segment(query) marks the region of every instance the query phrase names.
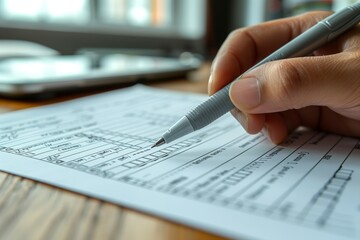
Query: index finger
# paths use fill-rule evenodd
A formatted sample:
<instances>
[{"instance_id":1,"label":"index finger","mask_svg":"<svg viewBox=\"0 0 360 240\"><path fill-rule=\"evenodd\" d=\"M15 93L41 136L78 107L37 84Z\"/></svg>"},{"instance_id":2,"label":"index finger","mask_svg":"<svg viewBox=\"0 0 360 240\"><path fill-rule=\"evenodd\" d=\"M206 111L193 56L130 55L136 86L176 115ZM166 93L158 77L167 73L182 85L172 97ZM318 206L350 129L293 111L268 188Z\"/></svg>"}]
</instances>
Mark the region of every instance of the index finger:
<instances>
[{"instance_id":1,"label":"index finger","mask_svg":"<svg viewBox=\"0 0 360 240\"><path fill-rule=\"evenodd\" d=\"M266 22L261 24L233 31L227 38L218 52L212 65L212 71L209 83L209 94L211 95L232 81L248 69L264 58L272 52L279 48L330 14L327 12L311 12L299 16Z\"/></svg>"}]
</instances>

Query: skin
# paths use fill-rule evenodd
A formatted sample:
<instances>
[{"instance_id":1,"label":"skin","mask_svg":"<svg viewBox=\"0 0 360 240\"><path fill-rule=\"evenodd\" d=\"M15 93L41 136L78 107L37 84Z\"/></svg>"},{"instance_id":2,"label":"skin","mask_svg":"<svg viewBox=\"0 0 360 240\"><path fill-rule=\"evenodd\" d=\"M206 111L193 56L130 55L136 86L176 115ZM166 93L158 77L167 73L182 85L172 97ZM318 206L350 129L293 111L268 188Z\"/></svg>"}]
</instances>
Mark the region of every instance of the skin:
<instances>
[{"instance_id":1,"label":"skin","mask_svg":"<svg viewBox=\"0 0 360 240\"><path fill-rule=\"evenodd\" d=\"M286 59L267 63L243 75L237 80L232 83L229 94L232 101L236 108L231 112L249 134L254 134L261 131L275 144L281 143L297 127L302 126L347 136L360 137L360 24L308 56L298 58ZM329 12L311 12L299 16L272 21L249 27L236 30L231 33L223 44L213 62L208 90L210 95L214 93L239 76L256 63L330 14Z\"/></svg>"}]
</instances>

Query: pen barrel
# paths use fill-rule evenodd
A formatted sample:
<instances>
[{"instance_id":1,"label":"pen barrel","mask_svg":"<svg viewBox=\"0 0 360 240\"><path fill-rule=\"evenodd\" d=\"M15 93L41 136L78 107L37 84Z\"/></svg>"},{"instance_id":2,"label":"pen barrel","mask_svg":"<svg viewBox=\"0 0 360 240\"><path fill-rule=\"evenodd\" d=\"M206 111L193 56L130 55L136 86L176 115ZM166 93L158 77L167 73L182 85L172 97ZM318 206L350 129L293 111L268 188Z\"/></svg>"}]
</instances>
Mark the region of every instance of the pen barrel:
<instances>
[{"instance_id":1,"label":"pen barrel","mask_svg":"<svg viewBox=\"0 0 360 240\"><path fill-rule=\"evenodd\" d=\"M208 99L189 112L186 116L194 129L195 130L201 129L217 119L229 111L234 108L234 106L231 101L229 96L229 92L230 84L229 84L213 95Z\"/></svg>"},{"instance_id":2,"label":"pen barrel","mask_svg":"<svg viewBox=\"0 0 360 240\"><path fill-rule=\"evenodd\" d=\"M336 14L332 15L315 25L304 33L300 35L278 50L252 67L248 71L253 69L265 63L286 58L304 56L317 49L317 48L330 41L359 22L360 18L359 9L360 11L360 3L357 3L343 10ZM229 84L213 95L207 100L192 110L185 116L184 125L191 125L193 131L203 128L217 119L235 107L230 100L229 93L230 84ZM188 126L187 131L190 129Z\"/></svg>"}]
</instances>

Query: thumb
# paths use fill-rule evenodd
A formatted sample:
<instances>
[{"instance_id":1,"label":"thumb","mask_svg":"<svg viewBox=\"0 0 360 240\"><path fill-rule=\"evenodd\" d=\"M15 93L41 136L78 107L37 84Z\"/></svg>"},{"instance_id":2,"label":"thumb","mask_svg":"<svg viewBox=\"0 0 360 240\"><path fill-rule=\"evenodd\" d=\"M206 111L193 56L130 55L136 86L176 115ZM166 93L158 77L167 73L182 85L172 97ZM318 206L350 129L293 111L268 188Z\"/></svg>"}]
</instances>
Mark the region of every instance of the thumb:
<instances>
[{"instance_id":1,"label":"thumb","mask_svg":"<svg viewBox=\"0 0 360 240\"><path fill-rule=\"evenodd\" d=\"M229 94L234 105L239 109L245 112L252 113L265 113L278 112L293 109L299 109L308 106L316 105L339 109L359 108L360 104L360 85L358 77L360 74L360 69L358 65L359 60L356 54L346 53L332 55L313 57L305 57L289 59L271 62L263 65L243 75L237 80L232 83Z\"/></svg>"}]
</instances>

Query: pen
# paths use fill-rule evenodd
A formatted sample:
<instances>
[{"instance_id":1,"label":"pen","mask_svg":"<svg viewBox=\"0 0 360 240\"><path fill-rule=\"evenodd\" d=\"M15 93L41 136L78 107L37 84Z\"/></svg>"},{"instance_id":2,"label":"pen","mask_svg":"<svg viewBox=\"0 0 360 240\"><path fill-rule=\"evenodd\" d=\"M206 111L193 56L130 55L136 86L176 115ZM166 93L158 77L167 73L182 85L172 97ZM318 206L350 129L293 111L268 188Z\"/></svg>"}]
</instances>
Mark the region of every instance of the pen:
<instances>
[{"instance_id":1,"label":"pen","mask_svg":"<svg viewBox=\"0 0 360 240\"><path fill-rule=\"evenodd\" d=\"M326 43L332 40L349 29L357 24L360 20L360 3L356 3L333 14L319 22L309 29L295 38L249 69L247 72L265 63L272 61L293 57L297 57L306 55L310 53ZM162 135L161 139L151 147L155 147L175 140L194 131L198 130L206 126L234 108L229 96L229 90L231 83L230 83L203 102L184 116L172 126Z\"/></svg>"}]
</instances>

